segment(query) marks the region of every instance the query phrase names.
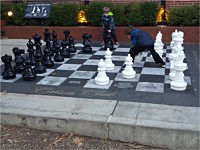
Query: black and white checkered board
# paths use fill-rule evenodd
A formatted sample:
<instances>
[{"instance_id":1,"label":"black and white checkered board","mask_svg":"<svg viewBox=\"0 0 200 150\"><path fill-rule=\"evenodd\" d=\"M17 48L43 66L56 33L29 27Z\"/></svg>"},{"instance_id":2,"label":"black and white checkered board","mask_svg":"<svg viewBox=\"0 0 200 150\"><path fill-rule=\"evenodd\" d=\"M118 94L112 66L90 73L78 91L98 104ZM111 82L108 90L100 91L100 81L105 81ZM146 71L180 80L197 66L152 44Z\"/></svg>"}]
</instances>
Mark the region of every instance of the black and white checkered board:
<instances>
[{"instance_id":1,"label":"black and white checkered board","mask_svg":"<svg viewBox=\"0 0 200 150\"><path fill-rule=\"evenodd\" d=\"M1 75L1 82L12 83L22 83L39 85L58 86L70 86L87 88L94 89L111 89L115 90L120 89L131 89L135 91L142 92L146 92L167 93L171 92L170 88L169 71L169 66L170 66L168 58L170 50L165 50L163 55L163 59L166 63L166 68L161 68L160 65L155 64L151 57L150 58L150 53L146 51L142 53L143 57L142 61L133 63L133 67L136 72L136 78L132 79L126 79L122 77L122 70L123 72L122 65L124 64L125 58L128 54L129 48L123 48L119 47L114 50L112 56L113 63L115 64L115 69L111 71L107 71L107 75L109 76L110 80L109 84L104 86L99 86L94 83L94 79L97 75L97 65L100 59L104 59L105 51L99 47L92 47L92 54L84 54L81 50L83 44L76 44L77 50L76 54L71 54L71 58L65 58L65 62L56 62L53 68L47 70L47 72L43 74L38 74L36 81L22 81L22 74L17 74L17 78L10 80L4 80ZM188 84L187 88L192 89L191 80L188 69L184 72L185 76L185 80Z\"/></svg>"}]
</instances>

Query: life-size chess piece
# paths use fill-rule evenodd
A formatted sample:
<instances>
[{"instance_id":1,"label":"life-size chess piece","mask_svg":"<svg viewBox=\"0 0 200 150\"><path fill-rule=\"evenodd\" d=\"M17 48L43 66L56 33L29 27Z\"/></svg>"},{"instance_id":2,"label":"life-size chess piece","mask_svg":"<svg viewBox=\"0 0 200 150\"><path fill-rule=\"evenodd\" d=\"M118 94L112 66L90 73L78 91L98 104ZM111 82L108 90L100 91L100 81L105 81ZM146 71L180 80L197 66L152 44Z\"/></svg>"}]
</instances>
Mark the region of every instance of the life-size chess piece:
<instances>
[{"instance_id":1,"label":"life-size chess piece","mask_svg":"<svg viewBox=\"0 0 200 150\"><path fill-rule=\"evenodd\" d=\"M69 38L69 48L68 49L70 53L76 53L76 49L74 45L74 39L71 35Z\"/></svg>"},{"instance_id":2,"label":"life-size chess piece","mask_svg":"<svg viewBox=\"0 0 200 150\"><path fill-rule=\"evenodd\" d=\"M52 39L53 43L52 48L52 56L53 56L56 48L56 44L58 40L57 39L57 34L54 30L52 33Z\"/></svg>"},{"instance_id":3,"label":"life-size chess piece","mask_svg":"<svg viewBox=\"0 0 200 150\"><path fill-rule=\"evenodd\" d=\"M64 41L66 42L67 46L69 46L69 41L70 31L69 30L65 30L64 33L65 37Z\"/></svg>"},{"instance_id":4,"label":"life-size chess piece","mask_svg":"<svg viewBox=\"0 0 200 150\"><path fill-rule=\"evenodd\" d=\"M63 62L64 61L64 57L61 55L61 51L59 43L57 41L56 46L54 60L56 62Z\"/></svg>"},{"instance_id":5,"label":"life-size chess piece","mask_svg":"<svg viewBox=\"0 0 200 150\"><path fill-rule=\"evenodd\" d=\"M70 53L67 48L67 41L63 40L61 43L62 48L61 53L61 55L65 58L69 58L70 57Z\"/></svg>"},{"instance_id":6,"label":"life-size chess piece","mask_svg":"<svg viewBox=\"0 0 200 150\"><path fill-rule=\"evenodd\" d=\"M50 38L51 34L48 29L45 29L44 36L45 37L44 40L46 43L46 47L49 49L51 57L53 54L52 55L53 52L52 51L50 41L51 43L51 36Z\"/></svg>"},{"instance_id":7,"label":"life-size chess piece","mask_svg":"<svg viewBox=\"0 0 200 150\"><path fill-rule=\"evenodd\" d=\"M101 60L100 58L100 62L98 64L98 73L96 78L95 76L95 84L100 85L105 85L109 84L109 78L106 74L105 69L106 71L105 63L102 58Z\"/></svg>"},{"instance_id":8,"label":"life-size chess piece","mask_svg":"<svg viewBox=\"0 0 200 150\"><path fill-rule=\"evenodd\" d=\"M83 49L83 53L91 53L92 51L91 45L91 41L88 39L93 37L92 36L92 35L86 33L84 34L83 34L82 38L83 36L83 45L84 45Z\"/></svg>"},{"instance_id":9,"label":"life-size chess piece","mask_svg":"<svg viewBox=\"0 0 200 150\"><path fill-rule=\"evenodd\" d=\"M171 88L172 89L178 91L182 91L186 89L187 85L187 84L184 80L184 75L183 70L184 72L186 68L186 64L184 63L178 63L174 65L174 70L176 71L175 75L174 80L170 82Z\"/></svg>"},{"instance_id":10,"label":"life-size chess piece","mask_svg":"<svg viewBox=\"0 0 200 150\"><path fill-rule=\"evenodd\" d=\"M126 66L124 70L123 72L122 70L122 76L125 78L135 78L136 74L137 73L133 70L132 63L133 65L132 58L129 53L128 56L126 58L125 62Z\"/></svg>"},{"instance_id":11,"label":"life-size chess piece","mask_svg":"<svg viewBox=\"0 0 200 150\"><path fill-rule=\"evenodd\" d=\"M14 47L12 50L15 56L15 61L16 65L14 67L15 73L23 73L24 71L24 59L22 58L22 54L26 53L25 52L25 50L21 49L17 48L19 47Z\"/></svg>"},{"instance_id":12,"label":"life-size chess piece","mask_svg":"<svg viewBox=\"0 0 200 150\"><path fill-rule=\"evenodd\" d=\"M25 71L22 76L23 80L26 81L31 81L35 80L37 75L33 69L32 66L30 59L27 59L25 62Z\"/></svg>"},{"instance_id":13,"label":"life-size chess piece","mask_svg":"<svg viewBox=\"0 0 200 150\"><path fill-rule=\"evenodd\" d=\"M115 66L113 63L111 58L112 58L111 54L113 53L108 49L110 48L108 48L105 53L105 62L106 70L114 70Z\"/></svg>"},{"instance_id":14,"label":"life-size chess piece","mask_svg":"<svg viewBox=\"0 0 200 150\"><path fill-rule=\"evenodd\" d=\"M30 38L27 44L28 50L27 50L29 54L29 59L31 63L32 66L36 66L36 62L34 56L35 49L33 49L34 44L33 43Z\"/></svg>"},{"instance_id":15,"label":"life-size chess piece","mask_svg":"<svg viewBox=\"0 0 200 150\"><path fill-rule=\"evenodd\" d=\"M48 47L45 47L44 50L44 57L43 61L44 65L48 68L50 68L54 66L54 61L53 63L52 57L50 51Z\"/></svg>"},{"instance_id":16,"label":"life-size chess piece","mask_svg":"<svg viewBox=\"0 0 200 150\"><path fill-rule=\"evenodd\" d=\"M105 43L105 49L106 51L108 47L110 50L113 50L114 47L111 36L111 32L108 32L106 36Z\"/></svg>"},{"instance_id":17,"label":"life-size chess piece","mask_svg":"<svg viewBox=\"0 0 200 150\"><path fill-rule=\"evenodd\" d=\"M43 62L43 55L41 51L41 44L42 46L40 39L41 41L41 37L40 36L36 34L37 35L33 36L34 40L34 46L36 46L36 51L35 55L36 65L35 69L36 73L41 74L41 73L45 73L46 71L46 67L44 66L42 60Z\"/></svg>"},{"instance_id":18,"label":"life-size chess piece","mask_svg":"<svg viewBox=\"0 0 200 150\"><path fill-rule=\"evenodd\" d=\"M7 55L5 55L1 57L2 61L5 65L4 64L5 67L3 73L2 72L3 79L12 79L16 77L16 75L13 70L11 65L12 57L13 56L10 56L6 54Z\"/></svg>"}]
</instances>

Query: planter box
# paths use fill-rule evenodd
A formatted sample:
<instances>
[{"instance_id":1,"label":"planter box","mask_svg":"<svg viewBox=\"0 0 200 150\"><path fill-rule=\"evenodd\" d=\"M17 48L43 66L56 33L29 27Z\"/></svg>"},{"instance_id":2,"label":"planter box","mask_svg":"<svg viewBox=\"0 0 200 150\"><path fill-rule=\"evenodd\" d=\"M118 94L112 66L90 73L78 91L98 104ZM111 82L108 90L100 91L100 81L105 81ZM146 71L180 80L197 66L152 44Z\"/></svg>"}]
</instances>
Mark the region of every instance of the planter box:
<instances>
[{"instance_id":1,"label":"planter box","mask_svg":"<svg viewBox=\"0 0 200 150\"><path fill-rule=\"evenodd\" d=\"M92 34L92 41L103 41L102 34L102 27L92 27L86 26L70 27L66 27L46 26L2 26L2 31L3 29L6 33L7 38L20 39L30 39L35 33L39 34L42 38L43 40L44 36L43 33L45 28L48 28L51 33L54 29L57 33L59 41L60 40L64 39L64 36L63 31L67 29L68 30L70 30L71 34L74 38L76 40L82 40L82 35L83 33L87 33ZM171 42L171 35L175 30L176 29L184 32L184 43L199 43L199 27L136 27L139 29L146 31L155 39L156 36L159 31L161 31L163 35L163 42ZM119 42L129 42L127 37L124 33L125 27L116 27L116 32Z\"/></svg>"}]
</instances>

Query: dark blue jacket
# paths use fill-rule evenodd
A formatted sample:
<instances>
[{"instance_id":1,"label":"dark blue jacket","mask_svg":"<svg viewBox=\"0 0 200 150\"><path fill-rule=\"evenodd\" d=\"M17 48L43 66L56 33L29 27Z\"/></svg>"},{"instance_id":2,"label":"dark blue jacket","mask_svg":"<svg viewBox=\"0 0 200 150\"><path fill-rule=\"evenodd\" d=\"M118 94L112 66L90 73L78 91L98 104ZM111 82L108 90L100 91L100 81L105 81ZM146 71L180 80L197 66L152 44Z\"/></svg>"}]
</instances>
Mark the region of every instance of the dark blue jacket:
<instances>
[{"instance_id":1,"label":"dark blue jacket","mask_svg":"<svg viewBox=\"0 0 200 150\"><path fill-rule=\"evenodd\" d=\"M102 20L103 28L106 28L107 30L111 30L115 28L114 22L114 18L111 16L110 15L106 16L103 14L102 16Z\"/></svg>"},{"instance_id":2,"label":"dark blue jacket","mask_svg":"<svg viewBox=\"0 0 200 150\"><path fill-rule=\"evenodd\" d=\"M130 35L131 37L131 41L134 46L134 47L139 46L146 46L154 44L154 40L152 38L147 32L139 30L140 29L135 29L131 31Z\"/></svg>"}]
</instances>

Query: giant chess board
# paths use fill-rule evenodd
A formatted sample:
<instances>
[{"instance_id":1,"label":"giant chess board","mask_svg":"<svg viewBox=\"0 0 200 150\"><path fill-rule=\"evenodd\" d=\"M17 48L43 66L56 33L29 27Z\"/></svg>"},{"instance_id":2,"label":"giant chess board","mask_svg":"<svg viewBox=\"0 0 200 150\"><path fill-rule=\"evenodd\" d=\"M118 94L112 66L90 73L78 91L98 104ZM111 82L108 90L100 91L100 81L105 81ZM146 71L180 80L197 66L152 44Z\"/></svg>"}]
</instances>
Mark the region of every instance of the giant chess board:
<instances>
[{"instance_id":1,"label":"giant chess board","mask_svg":"<svg viewBox=\"0 0 200 150\"><path fill-rule=\"evenodd\" d=\"M150 103L155 103L173 105L194 106L198 105L198 100L194 96L194 91L191 80L192 80L190 75L189 68L184 72L185 76L185 80L187 83L187 90L180 92L171 90L170 87L169 70L170 65L168 57L171 50L164 50L163 59L166 63L166 68L161 68L160 65L155 64L148 51L142 52L142 61L135 61L133 67L136 72L136 77L132 79L126 79L122 77L123 65L129 50L129 48L123 47L119 47L114 50L112 54L112 60L115 65L115 69L111 71L106 72L110 80L109 84L104 86L95 85L94 79L97 75L97 65L100 59L105 59L105 50L97 46L92 46L92 53L88 54L82 52L83 45L78 42L75 46L77 49L77 53L71 54L70 58L65 58L64 62L55 62L54 67L46 70L46 73L38 74L36 80L32 81L22 81L22 74L17 74L16 79L4 80L1 75L1 91L3 92L20 93L31 94L52 95L68 97L88 98L127 101ZM183 61L187 63L187 58ZM2 65L1 70L5 67Z\"/></svg>"}]
</instances>

